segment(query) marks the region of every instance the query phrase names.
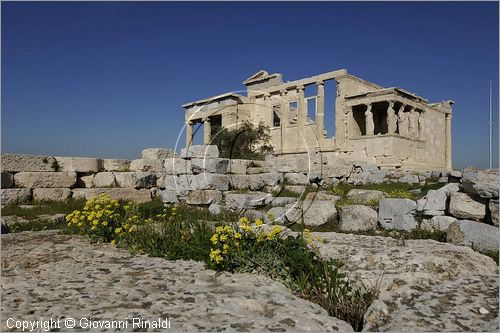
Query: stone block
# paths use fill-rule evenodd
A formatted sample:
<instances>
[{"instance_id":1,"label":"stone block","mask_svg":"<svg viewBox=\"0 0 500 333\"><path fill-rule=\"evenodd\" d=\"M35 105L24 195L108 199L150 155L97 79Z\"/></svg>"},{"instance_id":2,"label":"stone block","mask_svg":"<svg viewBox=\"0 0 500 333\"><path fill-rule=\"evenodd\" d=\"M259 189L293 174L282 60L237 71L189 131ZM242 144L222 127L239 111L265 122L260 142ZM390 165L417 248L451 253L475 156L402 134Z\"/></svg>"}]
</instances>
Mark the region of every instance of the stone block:
<instances>
[{"instance_id":1,"label":"stone block","mask_svg":"<svg viewBox=\"0 0 500 333\"><path fill-rule=\"evenodd\" d=\"M29 202L32 198L32 193L31 189L27 188L13 188L9 189L2 189L1 192L1 203L2 205L11 204L20 204Z\"/></svg>"},{"instance_id":2,"label":"stone block","mask_svg":"<svg viewBox=\"0 0 500 333\"><path fill-rule=\"evenodd\" d=\"M334 203L341 199L341 197L327 193L323 192L324 191L319 191L317 192L310 192L306 195L304 200L309 200L311 201L316 200L327 201L331 201Z\"/></svg>"},{"instance_id":3,"label":"stone block","mask_svg":"<svg viewBox=\"0 0 500 333\"><path fill-rule=\"evenodd\" d=\"M450 176L456 178L462 178L462 172L459 170L454 170L450 172Z\"/></svg>"},{"instance_id":4,"label":"stone block","mask_svg":"<svg viewBox=\"0 0 500 333\"><path fill-rule=\"evenodd\" d=\"M446 232L447 241L454 244L469 246L478 250L494 250L498 251L499 247L499 231L498 227L479 222L467 220L458 220L458 221L451 223Z\"/></svg>"},{"instance_id":5,"label":"stone block","mask_svg":"<svg viewBox=\"0 0 500 333\"><path fill-rule=\"evenodd\" d=\"M219 158L219 148L215 145L192 145L181 149L180 157L185 159L202 158L200 159L208 158L215 159Z\"/></svg>"},{"instance_id":6,"label":"stone block","mask_svg":"<svg viewBox=\"0 0 500 333\"><path fill-rule=\"evenodd\" d=\"M303 217L304 221L304 225L309 226L319 226L327 223L329 220L337 218L337 211L335 207L335 203L331 201L317 200L312 201L308 200L304 200L302 204Z\"/></svg>"},{"instance_id":7,"label":"stone block","mask_svg":"<svg viewBox=\"0 0 500 333\"><path fill-rule=\"evenodd\" d=\"M398 179L398 182L408 184L418 184L420 181L419 177L416 175L406 175Z\"/></svg>"},{"instance_id":8,"label":"stone block","mask_svg":"<svg viewBox=\"0 0 500 333\"><path fill-rule=\"evenodd\" d=\"M191 161L179 158L167 158L164 163L166 175L170 175L188 174L192 173Z\"/></svg>"},{"instance_id":9,"label":"stone block","mask_svg":"<svg viewBox=\"0 0 500 333\"><path fill-rule=\"evenodd\" d=\"M222 206L220 204L216 203L212 203L212 205L211 203L208 209L209 211L212 215L217 215L221 214L222 210Z\"/></svg>"},{"instance_id":10,"label":"stone block","mask_svg":"<svg viewBox=\"0 0 500 333\"><path fill-rule=\"evenodd\" d=\"M57 163L54 157L49 156L33 155L16 154L8 153L2 153L1 156L2 172L22 172L53 171L57 171Z\"/></svg>"},{"instance_id":11,"label":"stone block","mask_svg":"<svg viewBox=\"0 0 500 333\"><path fill-rule=\"evenodd\" d=\"M93 181L94 185L94 187L100 188L109 187L115 187L117 186L115 178L115 174L112 172L102 172L95 174Z\"/></svg>"},{"instance_id":12,"label":"stone block","mask_svg":"<svg viewBox=\"0 0 500 333\"><path fill-rule=\"evenodd\" d=\"M165 184L164 186L166 190L173 191L177 194L176 195L182 196L186 195L189 190L191 190L191 186L190 183L192 175L178 175L180 176L172 175L166 175L165 178Z\"/></svg>"},{"instance_id":13,"label":"stone block","mask_svg":"<svg viewBox=\"0 0 500 333\"><path fill-rule=\"evenodd\" d=\"M144 171L146 167L145 166L145 161L142 159L134 159L136 160L132 160L129 166L129 171Z\"/></svg>"},{"instance_id":14,"label":"stone block","mask_svg":"<svg viewBox=\"0 0 500 333\"><path fill-rule=\"evenodd\" d=\"M446 231L448 228L452 223L457 221L458 220L454 217L448 216L435 216L430 219L424 219L421 224L420 227L421 229L431 231Z\"/></svg>"},{"instance_id":15,"label":"stone block","mask_svg":"<svg viewBox=\"0 0 500 333\"><path fill-rule=\"evenodd\" d=\"M494 225L498 227L499 225L499 200L497 199L491 199L488 204L491 216L491 220L493 224Z\"/></svg>"},{"instance_id":16,"label":"stone block","mask_svg":"<svg viewBox=\"0 0 500 333\"><path fill-rule=\"evenodd\" d=\"M229 188L229 176L221 174L209 174L203 173L205 174L192 175L190 183L191 189L196 190L214 190L227 191Z\"/></svg>"},{"instance_id":17,"label":"stone block","mask_svg":"<svg viewBox=\"0 0 500 333\"><path fill-rule=\"evenodd\" d=\"M77 182L76 187L79 188L93 188L94 186L94 174L77 174Z\"/></svg>"},{"instance_id":18,"label":"stone block","mask_svg":"<svg viewBox=\"0 0 500 333\"><path fill-rule=\"evenodd\" d=\"M479 221L485 218L486 212L486 204L476 201L469 194L458 192L456 192L451 195L449 207L449 214L459 219L470 219Z\"/></svg>"},{"instance_id":19,"label":"stone block","mask_svg":"<svg viewBox=\"0 0 500 333\"><path fill-rule=\"evenodd\" d=\"M63 201L71 197L71 190L68 188L34 188L33 191L33 198L35 201L52 200L59 201Z\"/></svg>"},{"instance_id":20,"label":"stone block","mask_svg":"<svg viewBox=\"0 0 500 333\"><path fill-rule=\"evenodd\" d=\"M149 172L143 172L137 171L139 172L114 172L116 183L119 187L127 188L144 189L149 189L156 186L156 174Z\"/></svg>"},{"instance_id":21,"label":"stone block","mask_svg":"<svg viewBox=\"0 0 500 333\"><path fill-rule=\"evenodd\" d=\"M445 211L446 207L447 196L446 191L442 190L429 190L426 195L425 197L425 201L423 204L422 210L427 211Z\"/></svg>"},{"instance_id":22,"label":"stone block","mask_svg":"<svg viewBox=\"0 0 500 333\"><path fill-rule=\"evenodd\" d=\"M229 159L206 159L193 158L191 161L191 168L192 172L196 174L203 173L226 173L228 169L229 163Z\"/></svg>"},{"instance_id":23,"label":"stone block","mask_svg":"<svg viewBox=\"0 0 500 333\"><path fill-rule=\"evenodd\" d=\"M408 199L391 199L382 199L379 203L379 214L378 218L380 226L384 229L392 229L410 231L418 226L413 214L416 211L417 205L415 201Z\"/></svg>"},{"instance_id":24,"label":"stone block","mask_svg":"<svg viewBox=\"0 0 500 333\"><path fill-rule=\"evenodd\" d=\"M273 187L283 183L284 179L283 175L284 174L273 171L272 172L262 173L263 174L258 174L258 176L266 186L270 186Z\"/></svg>"},{"instance_id":25,"label":"stone block","mask_svg":"<svg viewBox=\"0 0 500 333\"><path fill-rule=\"evenodd\" d=\"M165 181L166 175L162 174L156 174L156 187L163 190L164 188L165 190Z\"/></svg>"},{"instance_id":26,"label":"stone block","mask_svg":"<svg viewBox=\"0 0 500 333\"><path fill-rule=\"evenodd\" d=\"M9 188L13 187L14 183L14 175L8 172L2 172L1 175L1 188Z\"/></svg>"},{"instance_id":27,"label":"stone block","mask_svg":"<svg viewBox=\"0 0 500 333\"><path fill-rule=\"evenodd\" d=\"M250 163L251 162L247 160L235 159L231 159L229 165L228 169L228 173L235 174L246 174L247 168Z\"/></svg>"},{"instance_id":28,"label":"stone block","mask_svg":"<svg viewBox=\"0 0 500 333\"><path fill-rule=\"evenodd\" d=\"M270 223L277 224L286 224L286 215L287 209L284 207L274 207L270 209L269 209L266 214L266 219L268 219Z\"/></svg>"},{"instance_id":29,"label":"stone block","mask_svg":"<svg viewBox=\"0 0 500 333\"><path fill-rule=\"evenodd\" d=\"M175 156L175 152L171 149L165 148L147 148L142 151L142 159L147 160L164 160L168 158L173 157Z\"/></svg>"},{"instance_id":30,"label":"stone block","mask_svg":"<svg viewBox=\"0 0 500 333\"><path fill-rule=\"evenodd\" d=\"M349 161L342 158L334 158L331 164L322 166L322 174L328 177L341 178L348 178L352 171L353 167L353 163Z\"/></svg>"},{"instance_id":31,"label":"stone block","mask_svg":"<svg viewBox=\"0 0 500 333\"><path fill-rule=\"evenodd\" d=\"M298 201L298 198L292 197L276 197L270 196L266 198L266 200L265 204L274 207L279 207L284 206L288 204L293 203Z\"/></svg>"},{"instance_id":32,"label":"stone block","mask_svg":"<svg viewBox=\"0 0 500 333\"><path fill-rule=\"evenodd\" d=\"M71 171L85 173L91 173L98 172L103 170L103 160L95 158L75 157L55 157L58 167L58 171Z\"/></svg>"},{"instance_id":33,"label":"stone block","mask_svg":"<svg viewBox=\"0 0 500 333\"><path fill-rule=\"evenodd\" d=\"M160 196L163 203L170 203L168 204L177 203L178 201L176 191L170 190L171 189L167 189L160 192Z\"/></svg>"},{"instance_id":34,"label":"stone block","mask_svg":"<svg viewBox=\"0 0 500 333\"><path fill-rule=\"evenodd\" d=\"M150 190L146 189L141 189L139 190L127 188L97 188L87 189L77 188L72 190L72 197L76 199L80 198L84 198L88 200L94 197L99 194L104 193L109 195L112 199L117 200L123 200L137 202L139 203L144 202L148 202L152 199Z\"/></svg>"},{"instance_id":35,"label":"stone block","mask_svg":"<svg viewBox=\"0 0 500 333\"><path fill-rule=\"evenodd\" d=\"M131 162L130 160L122 159L103 159L103 169L106 171L122 171L120 172L130 171L131 167Z\"/></svg>"},{"instance_id":36,"label":"stone block","mask_svg":"<svg viewBox=\"0 0 500 333\"><path fill-rule=\"evenodd\" d=\"M483 198L499 198L499 176L498 169L479 170L471 169L465 169L463 172L463 176L461 180L464 191L473 195L477 195Z\"/></svg>"},{"instance_id":37,"label":"stone block","mask_svg":"<svg viewBox=\"0 0 500 333\"><path fill-rule=\"evenodd\" d=\"M189 205L208 205L219 202L222 198L222 192L217 190L192 190L194 191L189 191L186 197L186 203Z\"/></svg>"},{"instance_id":38,"label":"stone block","mask_svg":"<svg viewBox=\"0 0 500 333\"><path fill-rule=\"evenodd\" d=\"M347 231L372 230L377 228L377 211L367 206L361 205L348 205L340 207L339 212L339 224L340 230Z\"/></svg>"},{"instance_id":39,"label":"stone block","mask_svg":"<svg viewBox=\"0 0 500 333\"><path fill-rule=\"evenodd\" d=\"M72 171L66 171L64 172L20 172L14 175L14 180L17 187L36 188L71 188L76 185L77 177L77 173Z\"/></svg>"},{"instance_id":40,"label":"stone block","mask_svg":"<svg viewBox=\"0 0 500 333\"><path fill-rule=\"evenodd\" d=\"M271 195L267 194L269 193L261 192L237 193L229 192L225 194L226 207L231 210L240 211L246 209L248 209L265 206L266 198Z\"/></svg>"},{"instance_id":41,"label":"stone block","mask_svg":"<svg viewBox=\"0 0 500 333\"><path fill-rule=\"evenodd\" d=\"M359 203L367 203L370 201L381 200L385 198L386 196L384 192L376 190L356 189L351 189L347 194L347 198Z\"/></svg>"},{"instance_id":42,"label":"stone block","mask_svg":"<svg viewBox=\"0 0 500 333\"><path fill-rule=\"evenodd\" d=\"M230 187L232 189L243 190L247 189L253 191L259 191L264 188L265 184L262 178L257 175L246 175L233 174L229 175Z\"/></svg>"},{"instance_id":43,"label":"stone block","mask_svg":"<svg viewBox=\"0 0 500 333\"><path fill-rule=\"evenodd\" d=\"M266 167L248 167L247 170L247 174L260 174L264 173L269 172L269 169Z\"/></svg>"},{"instance_id":44,"label":"stone block","mask_svg":"<svg viewBox=\"0 0 500 333\"><path fill-rule=\"evenodd\" d=\"M285 173L284 176L285 181L289 184L294 185L306 185L310 184L308 176L302 173Z\"/></svg>"}]
</instances>

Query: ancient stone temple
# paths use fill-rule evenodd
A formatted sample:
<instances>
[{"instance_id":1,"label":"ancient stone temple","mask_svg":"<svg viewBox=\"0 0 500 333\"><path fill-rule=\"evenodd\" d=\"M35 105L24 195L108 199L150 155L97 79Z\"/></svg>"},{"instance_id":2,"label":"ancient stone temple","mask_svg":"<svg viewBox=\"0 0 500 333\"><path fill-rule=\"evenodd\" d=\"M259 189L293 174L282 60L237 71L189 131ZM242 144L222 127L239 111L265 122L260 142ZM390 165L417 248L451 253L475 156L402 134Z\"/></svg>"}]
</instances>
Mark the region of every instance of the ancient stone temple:
<instances>
[{"instance_id":1,"label":"ancient stone temple","mask_svg":"<svg viewBox=\"0 0 500 333\"><path fill-rule=\"evenodd\" d=\"M237 128L242 121L263 122L270 127L273 147L276 154L293 156L312 152L321 154L326 161L331 161L339 156L352 160L374 163L382 168L405 168L417 170L452 170L451 128L452 108L453 101L449 100L433 103L413 93L397 87L385 88L352 75L341 69L307 78L283 83L281 74L271 74L262 70L245 80L246 94L228 93L184 104L186 124L186 146L192 142L194 127L203 123L203 144L209 144L211 135L216 135L213 130L214 126ZM330 117L334 123L334 133L326 133L325 117L330 111ZM325 83L332 80L335 82L336 92L329 95L325 93ZM325 109L325 101L331 101L332 108ZM305 94L306 89L312 90L314 94Z\"/></svg>"}]
</instances>

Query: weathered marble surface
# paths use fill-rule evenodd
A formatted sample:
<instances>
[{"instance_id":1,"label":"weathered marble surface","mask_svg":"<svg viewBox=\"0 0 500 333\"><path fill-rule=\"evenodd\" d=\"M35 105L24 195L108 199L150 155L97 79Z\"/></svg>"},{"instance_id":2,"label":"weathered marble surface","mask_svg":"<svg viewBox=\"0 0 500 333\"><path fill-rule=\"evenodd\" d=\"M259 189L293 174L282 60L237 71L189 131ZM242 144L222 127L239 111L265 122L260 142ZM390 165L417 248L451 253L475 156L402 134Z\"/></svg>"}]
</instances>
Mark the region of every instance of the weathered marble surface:
<instances>
[{"instance_id":1,"label":"weathered marble surface","mask_svg":"<svg viewBox=\"0 0 500 333\"><path fill-rule=\"evenodd\" d=\"M492 259L478 253L467 247L427 240L408 240L404 242L393 238L331 233L312 233L322 237L326 242L317 245L322 255L340 258L344 260L350 279L354 281L361 281L367 286L373 286L379 283L381 291L378 298L365 314L364 331L498 331L499 294L498 267Z\"/></svg>"},{"instance_id":2,"label":"weathered marble surface","mask_svg":"<svg viewBox=\"0 0 500 333\"><path fill-rule=\"evenodd\" d=\"M65 316L75 318L112 319L122 320L126 318L141 317L151 320L170 317L173 331L352 331L351 326L345 322L329 316L320 306L294 296L284 285L259 275L218 273L204 269L202 263L190 261L169 261L163 259L129 255L126 251L117 249L107 244L93 245L83 238L59 235L43 232L2 235L2 319L0 330L7 331L5 319L12 317L25 320Z\"/></svg>"}]
</instances>

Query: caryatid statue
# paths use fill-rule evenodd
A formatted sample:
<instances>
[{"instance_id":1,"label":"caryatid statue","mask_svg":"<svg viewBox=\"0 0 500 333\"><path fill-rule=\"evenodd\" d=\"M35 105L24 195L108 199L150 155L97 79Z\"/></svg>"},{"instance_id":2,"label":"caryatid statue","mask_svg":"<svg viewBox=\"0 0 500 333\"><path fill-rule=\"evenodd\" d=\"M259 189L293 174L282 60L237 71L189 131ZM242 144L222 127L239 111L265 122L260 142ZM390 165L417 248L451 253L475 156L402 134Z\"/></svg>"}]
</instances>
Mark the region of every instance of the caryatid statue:
<instances>
[{"instance_id":1,"label":"caryatid statue","mask_svg":"<svg viewBox=\"0 0 500 333\"><path fill-rule=\"evenodd\" d=\"M389 101L389 106L387 110L387 118L388 132L389 134L393 134L396 133L397 127L397 118L395 114L394 105L394 101Z\"/></svg>"},{"instance_id":2,"label":"caryatid statue","mask_svg":"<svg viewBox=\"0 0 500 333\"><path fill-rule=\"evenodd\" d=\"M409 137L417 139L418 137L418 123L419 113L415 111L415 109L416 108L412 107L408 115L409 121L409 127L408 125L409 131Z\"/></svg>"},{"instance_id":3,"label":"caryatid statue","mask_svg":"<svg viewBox=\"0 0 500 333\"><path fill-rule=\"evenodd\" d=\"M408 118L408 113L404 111L405 107L407 107L403 103L399 110L398 115L398 122L399 134L402 136L408 136L409 129Z\"/></svg>"},{"instance_id":4,"label":"caryatid statue","mask_svg":"<svg viewBox=\"0 0 500 333\"><path fill-rule=\"evenodd\" d=\"M374 128L373 115L371 109L372 109L372 105L370 104L367 105L367 109L365 112L365 117L366 131L366 135L374 135Z\"/></svg>"}]
</instances>

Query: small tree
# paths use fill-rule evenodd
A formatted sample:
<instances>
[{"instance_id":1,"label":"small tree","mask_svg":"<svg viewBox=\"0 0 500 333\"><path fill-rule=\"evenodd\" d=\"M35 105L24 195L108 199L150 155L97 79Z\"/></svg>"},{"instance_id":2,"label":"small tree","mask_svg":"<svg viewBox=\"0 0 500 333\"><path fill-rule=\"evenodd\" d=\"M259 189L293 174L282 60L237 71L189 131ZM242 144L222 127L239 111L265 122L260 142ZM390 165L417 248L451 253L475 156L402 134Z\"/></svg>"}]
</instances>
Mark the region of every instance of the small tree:
<instances>
[{"instance_id":1,"label":"small tree","mask_svg":"<svg viewBox=\"0 0 500 333\"><path fill-rule=\"evenodd\" d=\"M226 158L243 159L263 159L265 155L272 152L273 148L270 142L271 138L269 127L262 122L256 125L248 121L244 121L237 127L233 129L223 128L220 126L216 126L212 127L211 136L211 145L218 145L220 157Z\"/></svg>"}]
</instances>

